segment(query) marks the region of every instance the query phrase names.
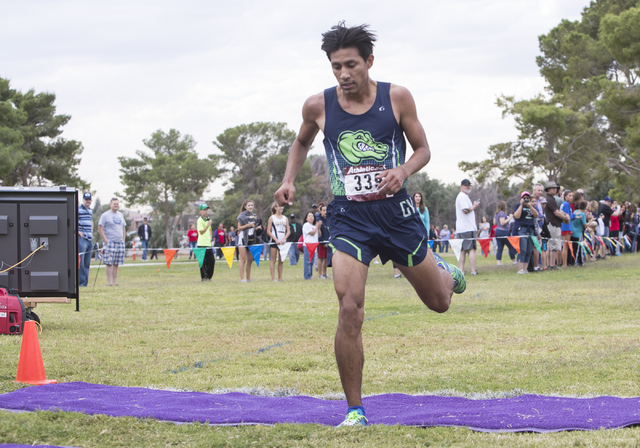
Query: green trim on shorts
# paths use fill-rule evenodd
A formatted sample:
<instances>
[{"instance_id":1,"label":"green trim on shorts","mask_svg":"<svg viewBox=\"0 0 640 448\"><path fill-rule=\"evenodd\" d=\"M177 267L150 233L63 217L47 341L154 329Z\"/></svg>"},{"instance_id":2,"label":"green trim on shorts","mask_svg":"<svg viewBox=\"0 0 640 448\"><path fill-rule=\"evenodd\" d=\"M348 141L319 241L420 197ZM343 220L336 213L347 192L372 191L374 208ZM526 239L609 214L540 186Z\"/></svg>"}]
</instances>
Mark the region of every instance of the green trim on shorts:
<instances>
[{"instance_id":1,"label":"green trim on shorts","mask_svg":"<svg viewBox=\"0 0 640 448\"><path fill-rule=\"evenodd\" d=\"M413 267L413 257L417 252L420 248L424 240L424 235L423 237L419 244L413 253L408 255L408 267Z\"/></svg>"},{"instance_id":2,"label":"green trim on shorts","mask_svg":"<svg viewBox=\"0 0 640 448\"><path fill-rule=\"evenodd\" d=\"M357 250L357 257L358 261L362 262L361 251L361 249L356 245L350 241L342 237L338 237L335 239L340 240L341 240L346 242L352 246Z\"/></svg>"},{"instance_id":3,"label":"green trim on shorts","mask_svg":"<svg viewBox=\"0 0 640 448\"><path fill-rule=\"evenodd\" d=\"M333 251L335 252L336 250L335 246L331 243L328 243L329 246L332 250Z\"/></svg>"}]
</instances>

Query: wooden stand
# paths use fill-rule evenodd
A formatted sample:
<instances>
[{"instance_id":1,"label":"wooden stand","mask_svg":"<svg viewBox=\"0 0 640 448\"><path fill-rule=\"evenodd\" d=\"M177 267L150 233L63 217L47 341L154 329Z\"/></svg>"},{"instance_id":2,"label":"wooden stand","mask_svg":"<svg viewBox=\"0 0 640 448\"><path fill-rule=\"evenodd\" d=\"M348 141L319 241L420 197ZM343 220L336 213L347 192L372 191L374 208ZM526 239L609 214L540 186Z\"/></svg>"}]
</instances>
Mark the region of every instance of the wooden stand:
<instances>
[{"instance_id":1,"label":"wooden stand","mask_svg":"<svg viewBox=\"0 0 640 448\"><path fill-rule=\"evenodd\" d=\"M71 299L64 297L34 297L32 298L22 298L23 301L26 308L35 308L38 303L71 303Z\"/></svg>"}]
</instances>

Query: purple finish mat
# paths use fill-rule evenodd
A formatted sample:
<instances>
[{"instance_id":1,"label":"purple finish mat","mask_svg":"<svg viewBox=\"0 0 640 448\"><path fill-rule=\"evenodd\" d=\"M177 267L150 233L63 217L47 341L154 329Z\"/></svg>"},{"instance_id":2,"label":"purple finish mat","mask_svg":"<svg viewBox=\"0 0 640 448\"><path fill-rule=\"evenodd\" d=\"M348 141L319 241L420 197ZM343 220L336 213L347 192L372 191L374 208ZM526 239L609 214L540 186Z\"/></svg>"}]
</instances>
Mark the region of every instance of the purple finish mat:
<instances>
[{"instance_id":1,"label":"purple finish mat","mask_svg":"<svg viewBox=\"0 0 640 448\"><path fill-rule=\"evenodd\" d=\"M130 387L121 387L75 382L23 388L0 396L0 409L29 411L42 410L54 410L155 419L182 423L195 421L217 425L241 425L289 423L313 423L335 426L341 422L346 412L346 402L320 399L305 396L285 397L264 397L241 393L213 394L198 392L179 392ZM529 395L505 399L472 400L458 397L418 396L399 394L386 394L363 398L370 424L421 426L458 426L486 432L513 432L518 431L551 432L567 430L590 430L619 428L640 423L640 398L599 397L586 399Z\"/></svg>"}]
</instances>

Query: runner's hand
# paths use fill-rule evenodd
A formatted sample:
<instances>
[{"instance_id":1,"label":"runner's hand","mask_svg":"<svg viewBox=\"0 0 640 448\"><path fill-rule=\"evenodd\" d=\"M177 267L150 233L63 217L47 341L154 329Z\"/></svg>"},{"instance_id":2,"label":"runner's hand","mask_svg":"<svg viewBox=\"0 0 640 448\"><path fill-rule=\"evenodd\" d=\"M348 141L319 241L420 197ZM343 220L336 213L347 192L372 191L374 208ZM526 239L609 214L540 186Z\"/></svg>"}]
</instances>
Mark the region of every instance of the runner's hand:
<instances>
[{"instance_id":1,"label":"runner's hand","mask_svg":"<svg viewBox=\"0 0 640 448\"><path fill-rule=\"evenodd\" d=\"M377 175L377 178L381 179L378 190L380 194L395 194L401 189L406 177L404 177L404 172L401 167L397 167L392 169L383 171Z\"/></svg>"},{"instance_id":2,"label":"runner's hand","mask_svg":"<svg viewBox=\"0 0 640 448\"><path fill-rule=\"evenodd\" d=\"M295 187L291 184L287 184L283 183L280 188L276 191L274 195L274 199L278 205L293 205L293 201L295 193Z\"/></svg>"}]
</instances>

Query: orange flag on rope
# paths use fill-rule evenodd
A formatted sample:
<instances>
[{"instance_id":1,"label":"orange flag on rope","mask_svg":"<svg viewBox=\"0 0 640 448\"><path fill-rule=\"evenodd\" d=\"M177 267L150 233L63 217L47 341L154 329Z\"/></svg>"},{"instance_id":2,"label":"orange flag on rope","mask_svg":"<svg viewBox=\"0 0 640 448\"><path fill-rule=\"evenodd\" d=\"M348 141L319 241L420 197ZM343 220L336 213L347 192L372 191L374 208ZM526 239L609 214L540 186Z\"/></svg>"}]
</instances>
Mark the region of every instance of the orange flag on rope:
<instances>
[{"instance_id":1,"label":"orange flag on rope","mask_svg":"<svg viewBox=\"0 0 640 448\"><path fill-rule=\"evenodd\" d=\"M520 237L518 236L510 236L506 238L508 239L508 240L517 253L520 254Z\"/></svg>"},{"instance_id":2,"label":"orange flag on rope","mask_svg":"<svg viewBox=\"0 0 640 448\"><path fill-rule=\"evenodd\" d=\"M478 241L481 247L483 253L486 259L488 257L491 239L492 238L481 238L483 239L478 239Z\"/></svg>"},{"instance_id":3,"label":"orange flag on rope","mask_svg":"<svg viewBox=\"0 0 640 448\"><path fill-rule=\"evenodd\" d=\"M169 269L172 261L174 257L178 250L179 249L163 249L163 250L166 260L167 269Z\"/></svg>"},{"instance_id":4,"label":"orange flag on rope","mask_svg":"<svg viewBox=\"0 0 640 448\"><path fill-rule=\"evenodd\" d=\"M306 246L309 253L310 261L311 262L313 262L313 258L319 243L304 243Z\"/></svg>"},{"instance_id":5,"label":"orange flag on rope","mask_svg":"<svg viewBox=\"0 0 640 448\"><path fill-rule=\"evenodd\" d=\"M569 249L571 253L572 258L575 260L574 250L573 247L573 243L569 241L570 242L567 242Z\"/></svg>"}]
</instances>

